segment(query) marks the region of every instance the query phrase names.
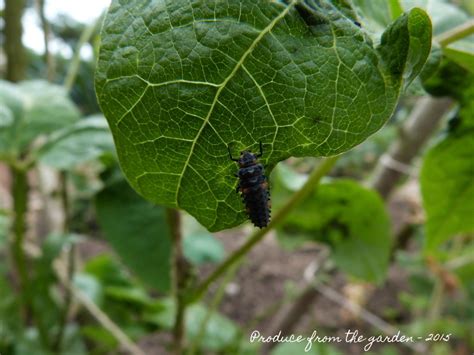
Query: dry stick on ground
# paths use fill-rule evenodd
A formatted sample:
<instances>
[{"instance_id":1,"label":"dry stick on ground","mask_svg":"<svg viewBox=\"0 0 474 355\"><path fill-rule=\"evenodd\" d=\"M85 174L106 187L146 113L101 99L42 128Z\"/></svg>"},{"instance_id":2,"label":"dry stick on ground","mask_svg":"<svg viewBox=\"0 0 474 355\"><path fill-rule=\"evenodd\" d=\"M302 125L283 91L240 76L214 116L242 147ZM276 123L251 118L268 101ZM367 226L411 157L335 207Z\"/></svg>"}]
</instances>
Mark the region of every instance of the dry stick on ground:
<instances>
[{"instance_id":1,"label":"dry stick on ground","mask_svg":"<svg viewBox=\"0 0 474 355\"><path fill-rule=\"evenodd\" d=\"M420 99L412 111L405 124L403 125L399 139L390 146L388 153L383 155L380 159L375 171L371 186L386 200L391 192L399 181L402 176L408 172L412 160L419 152L422 147L435 131L440 121L451 107L453 101L449 98L435 98L428 96Z\"/></svg>"},{"instance_id":2,"label":"dry stick on ground","mask_svg":"<svg viewBox=\"0 0 474 355\"><path fill-rule=\"evenodd\" d=\"M318 293L313 284L308 284L294 302L286 306L277 314L274 327L269 331L269 335L275 335L280 333L282 337L289 335L293 332L297 324L304 314L307 314L308 310L316 300ZM330 254L329 249L321 249L323 250L319 260L312 262L307 268L310 272L310 278L312 281L319 270L323 269ZM278 342L268 342L263 345L261 353L266 354L270 353L270 350L276 346ZM309 272L305 271L305 276Z\"/></svg>"},{"instance_id":3,"label":"dry stick on ground","mask_svg":"<svg viewBox=\"0 0 474 355\"><path fill-rule=\"evenodd\" d=\"M314 286L315 290L327 298L353 313L359 315L362 319L388 336L392 336L397 334L399 330L359 305L349 300L335 290L321 283ZM426 345L422 343L401 342L400 344L410 348L418 352L426 352Z\"/></svg>"}]
</instances>

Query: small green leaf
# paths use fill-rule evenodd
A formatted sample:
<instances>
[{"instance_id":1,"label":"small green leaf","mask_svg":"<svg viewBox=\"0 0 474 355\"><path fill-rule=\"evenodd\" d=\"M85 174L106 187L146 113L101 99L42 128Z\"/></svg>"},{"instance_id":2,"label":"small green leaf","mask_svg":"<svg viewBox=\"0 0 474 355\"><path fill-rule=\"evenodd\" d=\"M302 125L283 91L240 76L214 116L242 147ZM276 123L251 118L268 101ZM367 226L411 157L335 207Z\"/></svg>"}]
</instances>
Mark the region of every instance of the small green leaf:
<instances>
[{"instance_id":1,"label":"small green leaf","mask_svg":"<svg viewBox=\"0 0 474 355\"><path fill-rule=\"evenodd\" d=\"M56 133L41 147L37 153L38 158L41 163L63 170L69 170L85 162L93 160L106 153L114 153L115 151L112 136L104 116L96 115L84 119Z\"/></svg>"},{"instance_id":2,"label":"small green leaf","mask_svg":"<svg viewBox=\"0 0 474 355\"><path fill-rule=\"evenodd\" d=\"M170 2L113 0L102 29L100 55L96 77L96 88L99 102L113 133L121 166L132 187L146 198L158 204L186 210L212 232L241 224L247 218L241 200L234 191L237 181L232 177L237 167L229 158L227 150L228 144L235 156L242 149L258 149L259 141L264 144L263 162L270 167L291 156L330 156L349 150L382 127L394 110L404 81L410 82L420 71L429 52L431 40L430 18L421 10L414 9L391 27L389 35L384 35L380 52L375 49L372 42L355 22L347 1L306 1L304 11L292 0L288 5L278 1L204 1L196 3L184 0Z\"/></svg>"},{"instance_id":3,"label":"small green leaf","mask_svg":"<svg viewBox=\"0 0 474 355\"><path fill-rule=\"evenodd\" d=\"M93 302L98 305L102 305L104 298L104 291L102 285L96 277L88 273L78 273L74 275L73 282L75 287L79 290Z\"/></svg>"},{"instance_id":4,"label":"small green leaf","mask_svg":"<svg viewBox=\"0 0 474 355\"><path fill-rule=\"evenodd\" d=\"M119 255L125 264L139 277L149 285L166 292L170 287L170 269L171 237L164 208L152 204L139 197L128 185L124 180L108 187L97 195L96 205L98 220L106 238Z\"/></svg>"},{"instance_id":5,"label":"small green leaf","mask_svg":"<svg viewBox=\"0 0 474 355\"><path fill-rule=\"evenodd\" d=\"M474 162L473 158L474 144L474 130L471 129L448 137L429 150L424 159L421 174L421 188L424 207L427 215L426 228L426 241L425 245L427 250L433 250L443 242L459 233L474 232Z\"/></svg>"},{"instance_id":6,"label":"small green leaf","mask_svg":"<svg viewBox=\"0 0 474 355\"><path fill-rule=\"evenodd\" d=\"M285 225L279 232L279 236L284 243L288 238L294 243L300 243L310 240L328 243L332 248L332 256L336 264L346 272L358 278L370 281L381 282L384 278L387 270L391 245L390 224L383 202L376 192L369 190L350 180L339 180L329 183L320 185L315 193L292 212L285 221Z\"/></svg>"},{"instance_id":7,"label":"small green leaf","mask_svg":"<svg viewBox=\"0 0 474 355\"><path fill-rule=\"evenodd\" d=\"M220 261L224 258L225 252L222 243L209 233L201 233L197 234L185 235L183 242L184 255L189 261L195 265L200 265L206 263L216 263Z\"/></svg>"},{"instance_id":8,"label":"small green leaf","mask_svg":"<svg viewBox=\"0 0 474 355\"><path fill-rule=\"evenodd\" d=\"M415 8L400 17L383 33L379 49L380 53L388 68L394 77L403 76L405 89L410 84L421 71L428 57L431 47L431 21L424 11L417 8Z\"/></svg>"}]
</instances>

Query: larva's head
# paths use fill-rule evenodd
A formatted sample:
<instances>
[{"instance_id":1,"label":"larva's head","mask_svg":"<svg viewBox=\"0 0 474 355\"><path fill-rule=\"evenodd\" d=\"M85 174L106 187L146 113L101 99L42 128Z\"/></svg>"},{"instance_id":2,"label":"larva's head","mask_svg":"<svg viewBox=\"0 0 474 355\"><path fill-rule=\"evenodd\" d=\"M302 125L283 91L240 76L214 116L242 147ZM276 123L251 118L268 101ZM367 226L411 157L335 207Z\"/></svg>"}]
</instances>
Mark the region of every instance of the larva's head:
<instances>
[{"instance_id":1,"label":"larva's head","mask_svg":"<svg viewBox=\"0 0 474 355\"><path fill-rule=\"evenodd\" d=\"M255 165L257 162L257 156L249 151L242 151L240 154L240 159L239 157L238 163L241 168L251 166L251 165Z\"/></svg>"}]
</instances>

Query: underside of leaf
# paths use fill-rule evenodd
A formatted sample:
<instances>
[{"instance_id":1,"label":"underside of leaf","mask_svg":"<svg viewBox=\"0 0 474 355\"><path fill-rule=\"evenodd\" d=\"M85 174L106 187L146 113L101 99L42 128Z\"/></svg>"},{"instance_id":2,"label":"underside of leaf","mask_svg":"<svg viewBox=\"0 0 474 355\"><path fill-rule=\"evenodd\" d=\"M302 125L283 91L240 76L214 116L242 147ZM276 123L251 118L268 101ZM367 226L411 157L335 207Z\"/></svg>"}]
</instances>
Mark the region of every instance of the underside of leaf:
<instances>
[{"instance_id":1,"label":"underside of leaf","mask_svg":"<svg viewBox=\"0 0 474 355\"><path fill-rule=\"evenodd\" d=\"M234 190L237 182L233 176L237 166L228 157L227 146L236 155L243 149L257 150L260 141L264 147L263 163L270 167L291 156L330 156L346 151L362 141L381 127L390 116L396 104L405 72L392 73L381 59L379 53L345 7L337 6L326 0L304 2L306 14L295 1L288 4L264 1L141 1L113 0L104 24L96 86L99 102L112 130L122 168L132 186L142 195L155 203L185 209L210 230L219 230L237 225L245 219L242 203ZM410 32L397 29L401 36L410 36ZM407 54L401 61L411 60Z\"/></svg>"}]
</instances>

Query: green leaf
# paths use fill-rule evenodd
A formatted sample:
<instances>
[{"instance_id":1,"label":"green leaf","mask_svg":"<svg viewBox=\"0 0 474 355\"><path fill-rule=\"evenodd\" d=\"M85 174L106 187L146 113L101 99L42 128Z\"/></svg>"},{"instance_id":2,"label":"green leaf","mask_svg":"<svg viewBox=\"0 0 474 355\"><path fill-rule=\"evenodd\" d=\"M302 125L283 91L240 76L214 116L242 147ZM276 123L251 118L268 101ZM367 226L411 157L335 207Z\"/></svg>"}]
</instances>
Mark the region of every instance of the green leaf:
<instances>
[{"instance_id":1,"label":"green leaf","mask_svg":"<svg viewBox=\"0 0 474 355\"><path fill-rule=\"evenodd\" d=\"M128 185L124 180L108 187L98 194L96 202L98 221L107 239L126 265L139 277L149 285L161 291L167 291L170 287L170 269L171 237L164 208L152 204L139 197Z\"/></svg>"},{"instance_id":2,"label":"green leaf","mask_svg":"<svg viewBox=\"0 0 474 355\"><path fill-rule=\"evenodd\" d=\"M4 213L0 208L0 249L4 247L6 245L7 241L9 223L9 219L6 213Z\"/></svg>"},{"instance_id":3,"label":"green leaf","mask_svg":"<svg viewBox=\"0 0 474 355\"><path fill-rule=\"evenodd\" d=\"M412 82L421 71L427 59L431 49L431 23L425 12L417 7L400 17L383 33L379 50L388 67L388 69L394 76L403 75L405 88Z\"/></svg>"},{"instance_id":4,"label":"green leaf","mask_svg":"<svg viewBox=\"0 0 474 355\"><path fill-rule=\"evenodd\" d=\"M216 263L222 260L225 256L225 252L222 243L209 233L201 233L197 234L186 235L183 241L183 248L185 257L194 265L200 265L206 263Z\"/></svg>"},{"instance_id":5,"label":"green leaf","mask_svg":"<svg viewBox=\"0 0 474 355\"><path fill-rule=\"evenodd\" d=\"M233 176L237 166L229 159L227 148L229 144L234 155L243 149L258 149L259 141L264 143L264 163L270 167L291 156L330 156L349 150L382 127L395 108L404 78L411 81L421 68L429 52L431 40L430 20L422 10L415 9L394 24L384 37L380 51L375 49L372 42L354 22L346 6L335 6L328 0L308 1L304 11L296 9L294 0L288 5L275 1L204 1L197 3L184 0L170 2L113 0L102 29L100 56L96 76L96 86L99 102L113 133L121 166L131 185L144 197L156 203L186 210L212 232L237 225L247 219L241 200L234 191L237 183Z\"/></svg>"},{"instance_id":6,"label":"green leaf","mask_svg":"<svg viewBox=\"0 0 474 355\"><path fill-rule=\"evenodd\" d=\"M106 153L114 153L115 150L112 137L106 121L104 117L100 115L95 115L84 119L54 134L39 150L37 155L40 162L58 169L69 170L81 164L95 159Z\"/></svg>"},{"instance_id":7,"label":"green leaf","mask_svg":"<svg viewBox=\"0 0 474 355\"><path fill-rule=\"evenodd\" d=\"M120 301L143 306L153 306L154 301L147 293L143 288L126 285L128 286L107 286L105 289L106 296Z\"/></svg>"},{"instance_id":8,"label":"green leaf","mask_svg":"<svg viewBox=\"0 0 474 355\"><path fill-rule=\"evenodd\" d=\"M79 290L97 305L102 305L104 298L104 291L102 286L98 279L90 274L86 273L78 273L74 275L73 282L75 287Z\"/></svg>"},{"instance_id":9,"label":"green leaf","mask_svg":"<svg viewBox=\"0 0 474 355\"><path fill-rule=\"evenodd\" d=\"M474 231L474 163L473 159L474 143L474 130L471 129L448 137L429 150L424 159L421 174L421 188L424 207L427 215L426 228L426 241L425 245L427 250L433 250L443 242L459 233L466 233Z\"/></svg>"},{"instance_id":10,"label":"green leaf","mask_svg":"<svg viewBox=\"0 0 474 355\"><path fill-rule=\"evenodd\" d=\"M332 247L332 256L337 266L346 272L356 277L369 281L381 282L384 278L387 270L391 246L390 223L382 200L376 192L369 190L350 180L339 180L329 183L320 185L315 193L292 212L285 221L285 225L278 233L280 239L285 243L287 238L293 243L301 243L311 240L327 243Z\"/></svg>"},{"instance_id":11,"label":"green leaf","mask_svg":"<svg viewBox=\"0 0 474 355\"><path fill-rule=\"evenodd\" d=\"M212 312L209 319L204 333L200 343L203 349L217 351L231 345L234 341L238 333L238 328L230 319L216 312ZM209 310L203 304L194 304L187 308L185 325L187 334L191 342L195 340L197 336L200 336L200 327ZM147 319L150 322L166 329L172 329L175 316L176 309L172 299L164 299L162 302L164 308L160 312L148 316Z\"/></svg>"},{"instance_id":12,"label":"green leaf","mask_svg":"<svg viewBox=\"0 0 474 355\"><path fill-rule=\"evenodd\" d=\"M12 84L0 81L0 95L5 95L0 101L0 106L3 112L9 109L12 116L8 119L10 122L7 129L0 128L0 137L4 142L0 143L0 149L4 151L21 152L36 138L40 135L49 134L57 130L67 126L79 119L79 113L72 102L68 97L67 93L63 87L51 84L45 81L37 80L35 81L27 81L16 84ZM5 122L5 116L0 121ZM10 120L13 116L13 122Z\"/></svg>"},{"instance_id":13,"label":"green leaf","mask_svg":"<svg viewBox=\"0 0 474 355\"><path fill-rule=\"evenodd\" d=\"M342 355L342 353L332 346L327 344L319 343L312 343L309 347L307 340L301 342L287 343L282 343L277 346L271 353L271 355L289 355L287 354L296 355L303 355L307 354L312 355Z\"/></svg>"},{"instance_id":14,"label":"green leaf","mask_svg":"<svg viewBox=\"0 0 474 355\"><path fill-rule=\"evenodd\" d=\"M466 69L473 73L474 73L474 35L460 41L458 41L450 45L443 50L444 55L455 62L462 66Z\"/></svg>"}]
</instances>

